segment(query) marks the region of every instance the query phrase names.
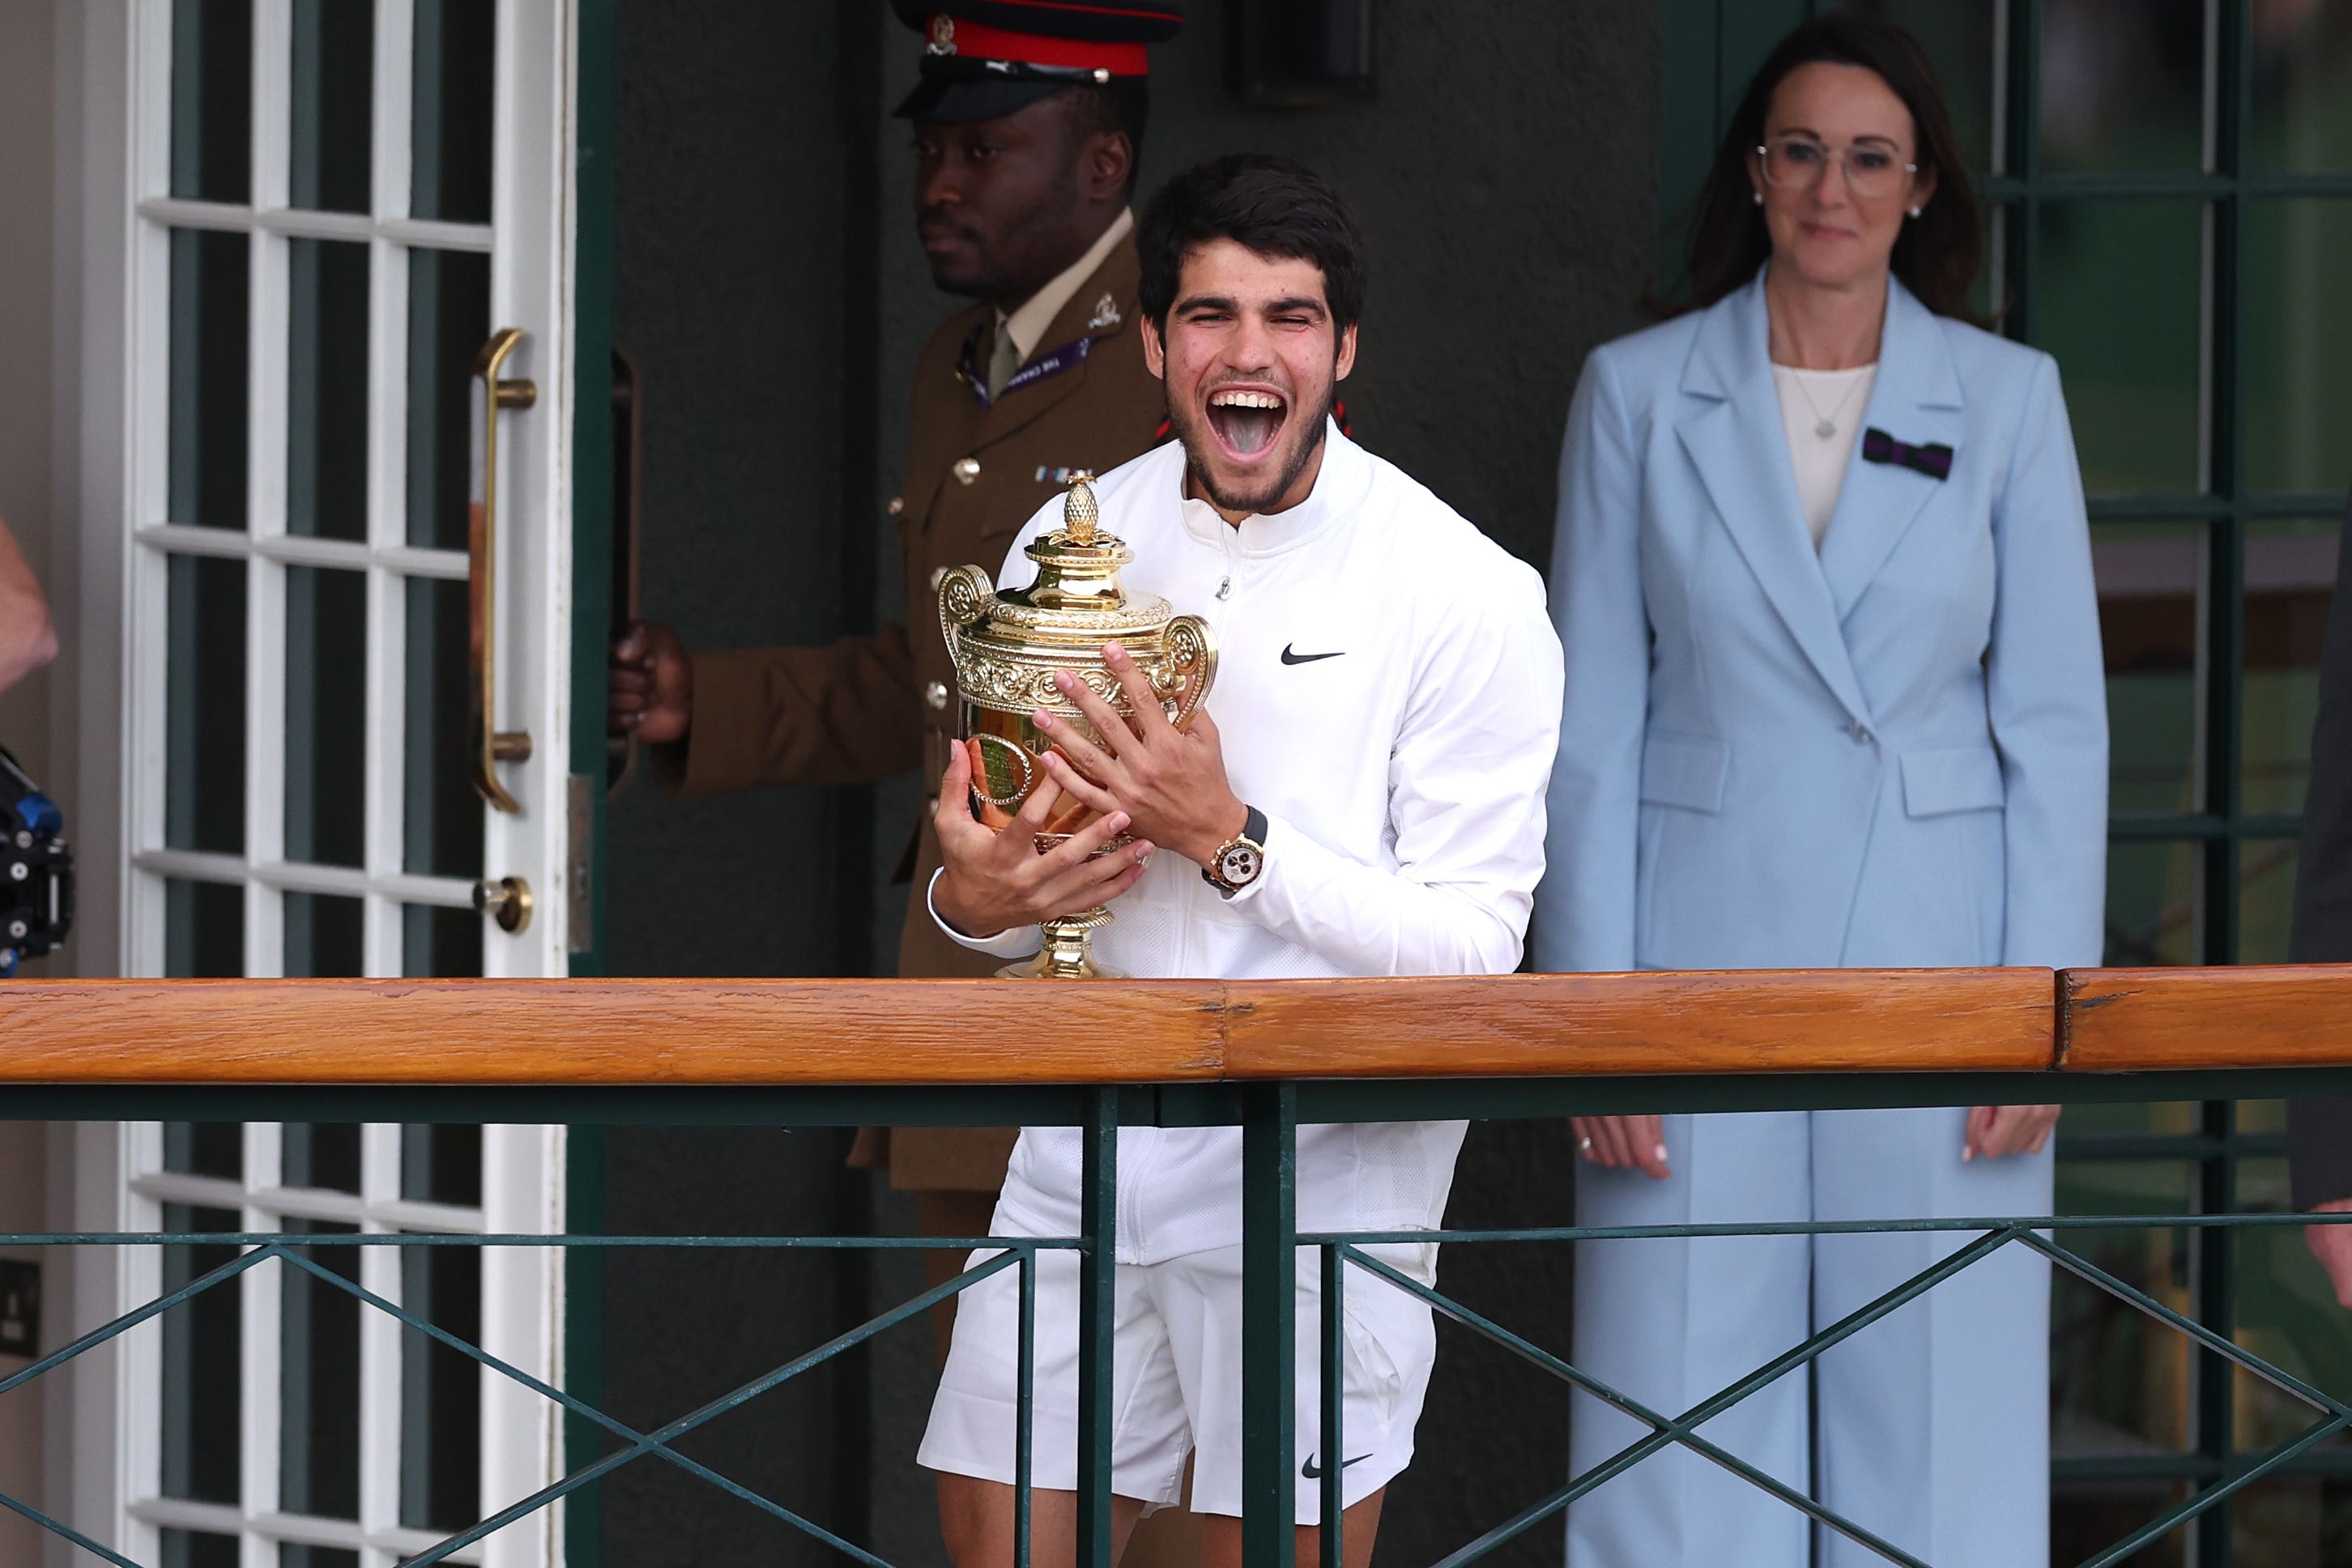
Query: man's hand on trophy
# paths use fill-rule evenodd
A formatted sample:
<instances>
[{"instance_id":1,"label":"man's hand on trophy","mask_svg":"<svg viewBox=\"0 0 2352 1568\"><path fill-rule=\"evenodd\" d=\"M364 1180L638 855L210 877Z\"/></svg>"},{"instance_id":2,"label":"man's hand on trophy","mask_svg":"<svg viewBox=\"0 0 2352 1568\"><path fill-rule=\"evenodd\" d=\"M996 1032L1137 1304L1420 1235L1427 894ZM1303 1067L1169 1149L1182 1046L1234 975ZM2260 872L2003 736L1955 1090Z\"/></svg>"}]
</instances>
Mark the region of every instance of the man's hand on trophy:
<instances>
[{"instance_id":1,"label":"man's hand on trophy","mask_svg":"<svg viewBox=\"0 0 2352 1568\"><path fill-rule=\"evenodd\" d=\"M666 744L683 738L690 725L692 703L692 664L681 641L671 627L641 620L631 622L612 646L608 672L608 732L617 735L634 735L648 744Z\"/></svg>"},{"instance_id":2,"label":"man's hand on trophy","mask_svg":"<svg viewBox=\"0 0 2352 1568\"><path fill-rule=\"evenodd\" d=\"M1203 710L1181 731L1170 721L1146 672L1114 642L1103 649L1107 664L1129 700L1135 714L1127 721L1068 670L1056 673L1056 685L1116 749L1115 753L1087 740L1073 726L1041 710L1033 720L1055 743L1043 760L1052 781L1099 813L1125 813L1137 833L1205 868L1221 847L1244 830L1248 810L1228 784L1217 727Z\"/></svg>"},{"instance_id":3,"label":"man's hand on trophy","mask_svg":"<svg viewBox=\"0 0 2352 1568\"><path fill-rule=\"evenodd\" d=\"M1110 839L1129 826L1128 815L1115 811L1099 816L1058 845L1040 853L1035 839L1062 814L1063 792L1050 780L1040 780L1020 810L1000 830L973 818L969 805L972 766L966 746L951 747L935 818L945 869L932 891L933 907L949 923L968 936L985 939L1004 931L1091 908L1124 892L1141 877L1155 846L1140 838L1114 854L1097 855Z\"/></svg>"}]
</instances>

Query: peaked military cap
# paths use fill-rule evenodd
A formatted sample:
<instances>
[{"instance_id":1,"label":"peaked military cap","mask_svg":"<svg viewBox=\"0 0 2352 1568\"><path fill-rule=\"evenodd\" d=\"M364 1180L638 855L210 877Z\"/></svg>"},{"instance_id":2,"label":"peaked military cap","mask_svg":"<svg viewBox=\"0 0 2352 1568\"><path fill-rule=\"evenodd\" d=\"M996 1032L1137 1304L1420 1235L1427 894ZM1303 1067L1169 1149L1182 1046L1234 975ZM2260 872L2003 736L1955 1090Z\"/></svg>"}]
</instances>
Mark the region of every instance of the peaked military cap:
<instances>
[{"instance_id":1,"label":"peaked military cap","mask_svg":"<svg viewBox=\"0 0 2352 1568\"><path fill-rule=\"evenodd\" d=\"M939 123L956 123L998 118L1074 84L1139 80L1148 75L1148 46L1172 37L1184 23L1181 7L1171 0L890 0L898 17L925 38L920 81L894 112L897 117Z\"/></svg>"}]
</instances>

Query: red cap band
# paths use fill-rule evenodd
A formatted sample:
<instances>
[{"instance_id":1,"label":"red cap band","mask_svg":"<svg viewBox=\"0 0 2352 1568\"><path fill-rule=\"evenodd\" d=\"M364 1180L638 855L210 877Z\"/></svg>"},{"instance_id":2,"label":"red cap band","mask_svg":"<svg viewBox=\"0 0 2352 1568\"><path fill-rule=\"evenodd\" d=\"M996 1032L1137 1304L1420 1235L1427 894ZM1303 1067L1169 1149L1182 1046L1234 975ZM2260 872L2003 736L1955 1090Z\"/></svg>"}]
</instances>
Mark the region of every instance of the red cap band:
<instances>
[{"instance_id":1,"label":"red cap band","mask_svg":"<svg viewBox=\"0 0 2352 1568\"><path fill-rule=\"evenodd\" d=\"M926 32L933 50L942 54L1066 68L1107 70L1116 76L1147 76L1148 50L1142 43L1087 42L1011 30L941 15L933 16Z\"/></svg>"}]
</instances>

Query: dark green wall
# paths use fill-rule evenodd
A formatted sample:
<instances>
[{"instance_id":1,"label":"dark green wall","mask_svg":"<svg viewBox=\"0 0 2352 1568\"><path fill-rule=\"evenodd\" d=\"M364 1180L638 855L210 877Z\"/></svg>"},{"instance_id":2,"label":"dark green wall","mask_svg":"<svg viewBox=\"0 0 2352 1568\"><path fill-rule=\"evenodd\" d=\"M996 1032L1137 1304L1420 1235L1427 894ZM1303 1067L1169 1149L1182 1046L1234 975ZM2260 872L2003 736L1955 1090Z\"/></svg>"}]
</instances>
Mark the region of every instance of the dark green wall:
<instances>
[{"instance_id":1,"label":"dark green wall","mask_svg":"<svg viewBox=\"0 0 2352 1568\"><path fill-rule=\"evenodd\" d=\"M911 235L905 127L879 114L912 80L917 48L878 0L620 0L615 334L642 362L646 407L646 607L699 646L823 639L866 623L895 598L894 550L877 500L895 492L914 351L950 302L932 291ZM1558 439L1584 352L1641 321L1634 301L1656 268L1660 20L1637 4L1502 6L1448 0L1377 0L1377 100L1308 112L1246 110L1223 90L1221 5L1196 0L1193 27L1157 58L1146 184L1188 162L1233 149L1283 151L1321 168L1359 206L1372 248L1372 290L1358 373L1346 391L1359 439L1428 483L1510 549L1540 564L1549 547ZM888 963L903 892L882 886L919 787L908 778L871 792L788 789L680 805L637 784L613 803L609 881L613 973L862 973ZM729 1258L664 1273L651 1258L614 1258L606 1285L607 1390L630 1420L671 1415L914 1289L910 1263L883 1259L870 1280L823 1259ZM929 1477L912 1466L931 1369L927 1331L899 1331L834 1381L732 1415L692 1451L908 1563L940 1562ZM908 1228L904 1203L840 1172L837 1134L616 1131L607 1135L605 1225L617 1230ZM1565 1399L1529 1400L1521 1371L1446 1333L1415 1468L1395 1488L1382 1542L1384 1561L1431 1561L1565 1478ZM604 1510L607 1564L820 1561L823 1549L667 1468L635 1465L614 1479ZM1565 1216L1571 1165L1557 1127L1475 1128L1459 1170L1454 1217L1468 1222ZM1566 1254L1522 1249L1449 1254L1447 1287L1556 1345L1566 1341ZM1556 1531L1528 1541L1528 1561L1557 1560Z\"/></svg>"}]
</instances>

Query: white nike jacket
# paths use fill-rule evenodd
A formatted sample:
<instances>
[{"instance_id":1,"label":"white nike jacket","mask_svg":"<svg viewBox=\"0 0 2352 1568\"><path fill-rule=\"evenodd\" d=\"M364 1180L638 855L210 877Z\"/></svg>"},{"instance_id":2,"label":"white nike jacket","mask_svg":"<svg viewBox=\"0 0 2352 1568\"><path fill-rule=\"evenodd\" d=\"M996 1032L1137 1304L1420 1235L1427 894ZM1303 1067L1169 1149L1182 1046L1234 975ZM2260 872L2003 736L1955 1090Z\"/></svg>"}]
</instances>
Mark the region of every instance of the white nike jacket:
<instances>
[{"instance_id":1,"label":"white nike jacket","mask_svg":"<svg viewBox=\"0 0 2352 1568\"><path fill-rule=\"evenodd\" d=\"M1095 486L1104 525L1135 551L1123 587L1160 595L1213 625L1221 659L1206 704L1219 729L1232 787L1268 822L1264 874L1228 899L1185 859L1163 849L1093 941L1101 961L1140 977L1248 978L1506 973L1516 968L1544 857L1545 795L1562 707L1562 658L1538 575L1416 482L1332 426L1312 497L1290 510L1230 526L1207 504L1182 497L1183 449L1172 441L1105 475ZM1465 1122L1314 1125L1299 1129L1297 1216L1301 1229L1434 1228L1442 1219ZM1240 1240L1240 1133L1229 1129L1122 1129L1118 1154L1118 1258L1148 1263ZM1029 1128L1016 1146L996 1222L1000 1234L1070 1235L1079 1225L1080 1144L1075 1129ZM1056 497L1019 534L996 581L1024 584L1035 573L1022 549L1062 521ZM1037 949L1034 926L977 942L941 925L963 944L1012 959Z\"/></svg>"}]
</instances>

